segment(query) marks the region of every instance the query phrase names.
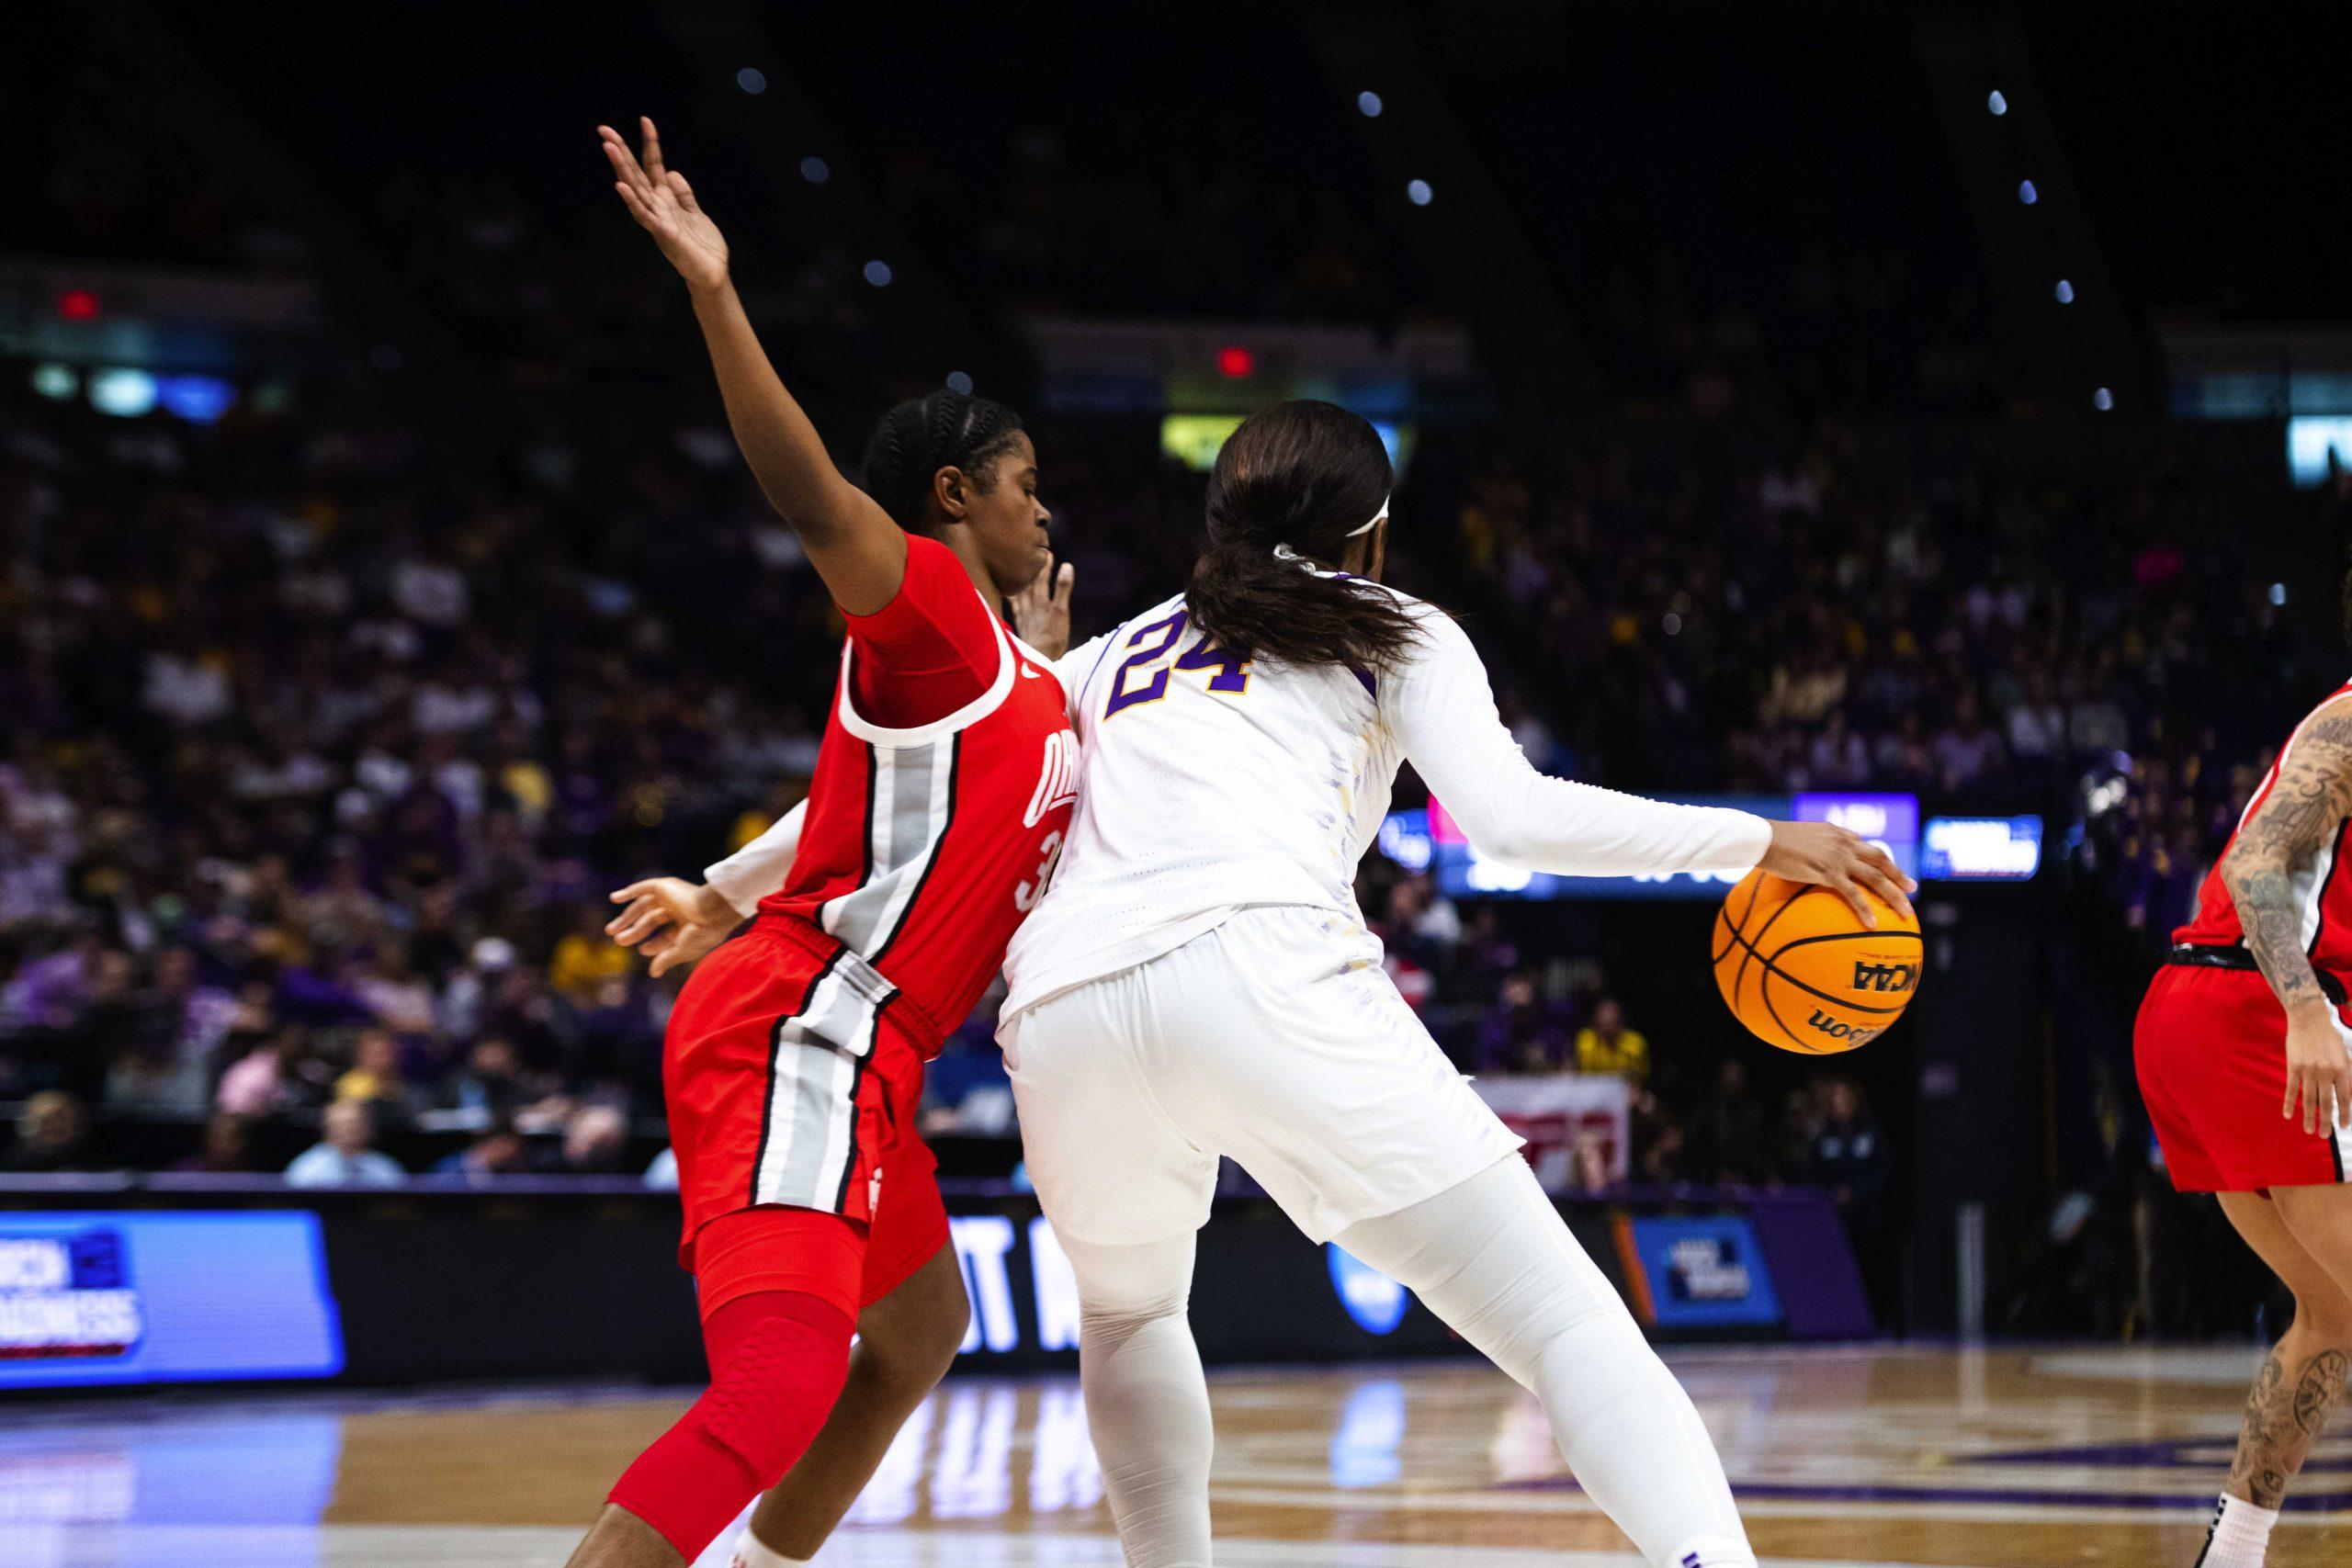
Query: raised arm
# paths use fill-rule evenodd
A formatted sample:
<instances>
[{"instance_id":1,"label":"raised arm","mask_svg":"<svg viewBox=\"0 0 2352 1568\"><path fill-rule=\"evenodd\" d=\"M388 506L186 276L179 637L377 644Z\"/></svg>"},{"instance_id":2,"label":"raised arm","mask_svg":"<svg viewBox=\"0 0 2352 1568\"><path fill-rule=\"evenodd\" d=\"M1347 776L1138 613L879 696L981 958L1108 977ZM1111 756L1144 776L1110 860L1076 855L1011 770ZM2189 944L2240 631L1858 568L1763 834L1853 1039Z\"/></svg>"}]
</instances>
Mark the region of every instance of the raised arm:
<instances>
[{"instance_id":1,"label":"raised arm","mask_svg":"<svg viewBox=\"0 0 2352 1568\"><path fill-rule=\"evenodd\" d=\"M2278 779L2238 830L2220 869L2244 930L2246 946L2285 1010L2287 1073L2282 1116L2293 1117L2300 1099L2305 1132L2336 1124L2352 1111L2352 1066L2331 1006L2309 957L2304 909L2293 886L2296 874L2310 867L2352 812L2352 701L2324 707L2295 734L2280 763Z\"/></svg>"},{"instance_id":2,"label":"raised arm","mask_svg":"<svg viewBox=\"0 0 2352 1568\"><path fill-rule=\"evenodd\" d=\"M1487 671L1467 637L1451 618L1429 610L1421 645L1401 668L1382 680L1379 705L1418 771L1479 852L1525 869L1571 875L1621 875L1690 872L1744 873L1755 865L1792 880L1826 886L1845 897L1866 924L1876 924L1864 888L1907 913L1906 881L1884 852L1843 827L1824 823L1774 822L1740 811L1657 802L1544 774L1531 765L1498 716Z\"/></svg>"},{"instance_id":3,"label":"raised arm","mask_svg":"<svg viewBox=\"0 0 2352 1568\"><path fill-rule=\"evenodd\" d=\"M874 615L892 601L903 578L907 547L905 535L882 509L839 471L809 420L784 386L763 351L730 280L728 246L717 225L702 211L685 177L664 165L656 128L641 117L642 159L612 127L597 128L621 199L687 283L733 433L767 500L797 535L840 609L850 615Z\"/></svg>"}]
</instances>

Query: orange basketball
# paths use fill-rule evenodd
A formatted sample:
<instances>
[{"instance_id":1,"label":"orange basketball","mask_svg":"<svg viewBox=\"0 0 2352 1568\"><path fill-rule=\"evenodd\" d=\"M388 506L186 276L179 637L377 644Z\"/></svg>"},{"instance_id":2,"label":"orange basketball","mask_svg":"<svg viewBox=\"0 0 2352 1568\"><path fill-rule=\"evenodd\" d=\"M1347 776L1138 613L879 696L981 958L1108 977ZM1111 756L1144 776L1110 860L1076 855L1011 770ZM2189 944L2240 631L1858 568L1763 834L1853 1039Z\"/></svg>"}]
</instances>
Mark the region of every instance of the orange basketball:
<instances>
[{"instance_id":1,"label":"orange basketball","mask_svg":"<svg viewBox=\"0 0 2352 1568\"><path fill-rule=\"evenodd\" d=\"M1733 888L1713 927L1713 966L1719 989L1733 1012L1748 1030L1775 1048L1821 1055L1849 1051L1873 1040L1898 1019L1917 989L1924 948L1916 918L1898 914L1873 895L1866 895L1878 913L1879 928L1866 930L1842 895L1826 887L1791 882L1759 870L1753 871Z\"/></svg>"}]
</instances>

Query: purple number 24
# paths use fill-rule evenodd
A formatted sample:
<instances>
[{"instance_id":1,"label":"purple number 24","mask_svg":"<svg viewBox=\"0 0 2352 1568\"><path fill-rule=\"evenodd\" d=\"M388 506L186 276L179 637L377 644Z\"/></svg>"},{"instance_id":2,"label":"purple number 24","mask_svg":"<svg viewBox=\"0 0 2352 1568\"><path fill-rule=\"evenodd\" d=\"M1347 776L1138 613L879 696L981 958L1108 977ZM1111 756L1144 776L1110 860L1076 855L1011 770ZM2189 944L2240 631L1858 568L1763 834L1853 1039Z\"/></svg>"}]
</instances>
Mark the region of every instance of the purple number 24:
<instances>
[{"instance_id":1,"label":"purple number 24","mask_svg":"<svg viewBox=\"0 0 2352 1568\"><path fill-rule=\"evenodd\" d=\"M1126 708L1158 701L1167 694L1170 667L1159 664L1181 638L1189 623L1188 613L1181 609L1170 615L1138 629L1127 640L1128 656L1115 672L1104 711L1105 719ZM1174 661L1173 670L1212 669L1217 671L1206 683L1209 691L1238 693L1248 689L1249 661L1238 655L1214 647L1206 636ZM1131 684L1131 676L1158 664L1146 677Z\"/></svg>"}]
</instances>

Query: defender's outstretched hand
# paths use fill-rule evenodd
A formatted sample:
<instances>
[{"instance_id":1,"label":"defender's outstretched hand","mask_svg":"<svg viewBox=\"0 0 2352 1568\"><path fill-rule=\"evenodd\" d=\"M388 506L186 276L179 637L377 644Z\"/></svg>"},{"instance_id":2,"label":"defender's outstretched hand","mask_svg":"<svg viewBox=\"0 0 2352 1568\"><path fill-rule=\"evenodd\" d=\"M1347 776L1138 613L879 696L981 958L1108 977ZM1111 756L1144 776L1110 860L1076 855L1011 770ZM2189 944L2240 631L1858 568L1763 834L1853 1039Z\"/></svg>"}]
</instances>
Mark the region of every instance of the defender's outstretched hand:
<instances>
[{"instance_id":1,"label":"defender's outstretched hand","mask_svg":"<svg viewBox=\"0 0 2352 1568\"><path fill-rule=\"evenodd\" d=\"M655 877L632 884L609 895L612 902L627 906L605 929L619 946L641 948L650 960L650 974L656 978L677 967L692 964L713 950L742 921L742 917L715 888L673 877Z\"/></svg>"},{"instance_id":2,"label":"defender's outstretched hand","mask_svg":"<svg viewBox=\"0 0 2352 1568\"><path fill-rule=\"evenodd\" d=\"M1827 886L1846 898L1866 928L1876 929L1878 919L1862 890L1866 888L1906 918L1913 913L1907 896L1917 885L1903 874L1886 852L1847 828L1829 823L1773 821L1770 845L1760 863L1763 870L1788 880Z\"/></svg>"},{"instance_id":3,"label":"defender's outstretched hand","mask_svg":"<svg viewBox=\"0 0 2352 1568\"><path fill-rule=\"evenodd\" d=\"M609 126L597 127L601 143L616 175L616 190L639 225L654 237L662 253L690 286L700 291L715 291L728 281L729 251L718 228L700 209L685 176L663 165L657 130L650 118L640 117L643 156L632 152L620 134Z\"/></svg>"},{"instance_id":4,"label":"defender's outstretched hand","mask_svg":"<svg viewBox=\"0 0 2352 1568\"><path fill-rule=\"evenodd\" d=\"M1065 562L1057 568L1049 561L1032 582L1009 600L1013 632L1024 642L1051 660L1059 659L1069 650L1070 633L1070 595L1074 576L1074 566Z\"/></svg>"}]
</instances>

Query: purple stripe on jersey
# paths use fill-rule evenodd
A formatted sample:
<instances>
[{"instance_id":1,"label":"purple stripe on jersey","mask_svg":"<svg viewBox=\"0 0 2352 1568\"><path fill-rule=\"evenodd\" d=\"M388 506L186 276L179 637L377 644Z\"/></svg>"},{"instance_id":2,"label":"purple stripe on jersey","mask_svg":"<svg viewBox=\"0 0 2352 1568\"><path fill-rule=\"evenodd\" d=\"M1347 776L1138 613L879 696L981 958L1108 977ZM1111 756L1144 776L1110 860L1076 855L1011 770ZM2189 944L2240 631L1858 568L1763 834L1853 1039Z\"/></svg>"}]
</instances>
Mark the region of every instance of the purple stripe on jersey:
<instances>
[{"instance_id":1,"label":"purple stripe on jersey","mask_svg":"<svg viewBox=\"0 0 2352 1568\"><path fill-rule=\"evenodd\" d=\"M1077 693L1071 694L1071 705L1074 712L1082 700L1107 656L1118 643L1120 636L1132 622L1122 622L1105 637L1094 664L1091 666Z\"/></svg>"},{"instance_id":2,"label":"purple stripe on jersey","mask_svg":"<svg viewBox=\"0 0 2352 1568\"><path fill-rule=\"evenodd\" d=\"M1102 648L1098 653L1097 659L1081 682L1080 691L1081 694L1095 674L1099 671L1112 648L1112 638L1106 637Z\"/></svg>"}]
</instances>

